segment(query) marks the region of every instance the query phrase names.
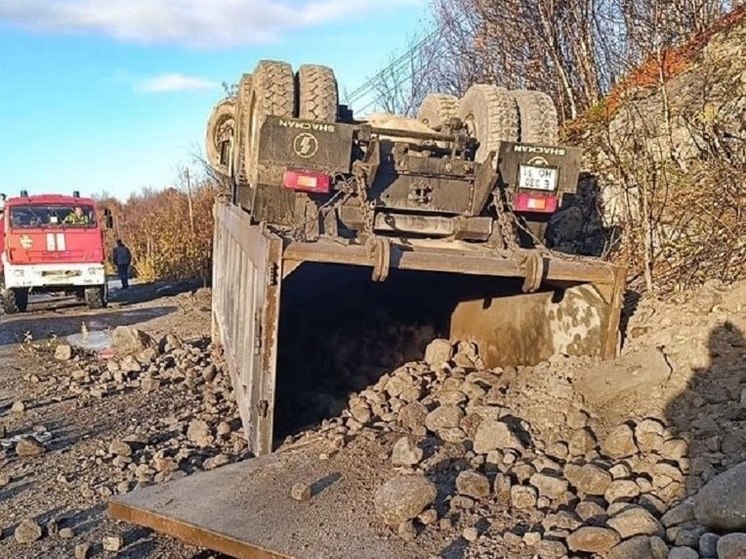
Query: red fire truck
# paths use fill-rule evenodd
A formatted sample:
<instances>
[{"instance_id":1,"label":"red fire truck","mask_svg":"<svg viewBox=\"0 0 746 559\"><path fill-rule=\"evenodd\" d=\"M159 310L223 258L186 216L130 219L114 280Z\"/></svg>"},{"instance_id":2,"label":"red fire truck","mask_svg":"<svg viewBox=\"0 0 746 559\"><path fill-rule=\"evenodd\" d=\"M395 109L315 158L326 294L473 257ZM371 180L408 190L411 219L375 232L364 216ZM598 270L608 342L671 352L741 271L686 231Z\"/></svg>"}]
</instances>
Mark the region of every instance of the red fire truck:
<instances>
[{"instance_id":1,"label":"red fire truck","mask_svg":"<svg viewBox=\"0 0 746 559\"><path fill-rule=\"evenodd\" d=\"M25 190L17 197L0 196L0 305L6 314L26 312L29 292L61 292L74 295L80 300L84 300L90 308L103 308L107 305L108 293L104 268L105 256L103 229L111 227L111 216L108 211L104 212L103 223L99 223L94 199L81 197L77 191L71 196L47 194L29 196Z\"/></svg>"}]
</instances>

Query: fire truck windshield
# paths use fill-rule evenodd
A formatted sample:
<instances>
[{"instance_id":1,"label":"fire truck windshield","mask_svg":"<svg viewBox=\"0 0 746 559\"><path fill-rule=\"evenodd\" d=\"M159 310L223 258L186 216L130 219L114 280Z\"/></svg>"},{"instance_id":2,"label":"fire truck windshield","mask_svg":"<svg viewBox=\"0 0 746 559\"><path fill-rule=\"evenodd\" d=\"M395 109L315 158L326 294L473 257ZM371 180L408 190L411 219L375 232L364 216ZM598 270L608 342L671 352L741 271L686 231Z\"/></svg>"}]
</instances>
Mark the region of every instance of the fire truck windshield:
<instances>
[{"instance_id":1,"label":"fire truck windshield","mask_svg":"<svg viewBox=\"0 0 746 559\"><path fill-rule=\"evenodd\" d=\"M13 206L10 210L10 228L55 228L59 227L72 228L84 228L96 226L94 207L87 205L74 206L68 205L28 205L26 206Z\"/></svg>"}]
</instances>

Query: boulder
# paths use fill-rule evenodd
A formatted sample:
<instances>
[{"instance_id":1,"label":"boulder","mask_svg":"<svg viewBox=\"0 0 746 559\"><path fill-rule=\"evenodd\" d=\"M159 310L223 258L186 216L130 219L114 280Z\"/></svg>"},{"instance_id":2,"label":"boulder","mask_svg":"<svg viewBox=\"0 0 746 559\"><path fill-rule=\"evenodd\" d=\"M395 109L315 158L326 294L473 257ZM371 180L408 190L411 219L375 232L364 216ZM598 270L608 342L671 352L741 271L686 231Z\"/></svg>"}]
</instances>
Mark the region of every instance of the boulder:
<instances>
[{"instance_id":1,"label":"boulder","mask_svg":"<svg viewBox=\"0 0 746 559\"><path fill-rule=\"evenodd\" d=\"M480 499L486 497L490 494L490 483L488 478L479 472L472 470L468 470L460 473L456 479L456 487L459 494L471 497L476 499Z\"/></svg>"},{"instance_id":2,"label":"boulder","mask_svg":"<svg viewBox=\"0 0 746 559\"><path fill-rule=\"evenodd\" d=\"M501 449L513 449L522 450L523 446L518 437L512 431L508 425L504 422L491 419L485 419L480 423L473 441L473 449L476 454L485 454L493 450Z\"/></svg>"},{"instance_id":3,"label":"boulder","mask_svg":"<svg viewBox=\"0 0 746 559\"><path fill-rule=\"evenodd\" d=\"M411 402L402 407L397 414L397 422L403 427L411 431L418 431L424 429L426 418L428 414L427 408L421 402Z\"/></svg>"},{"instance_id":4,"label":"boulder","mask_svg":"<svg viewBox=\"0 0 746 559\"><path fill-rule=\"evenodd\" d=\"M699 559L699 554L693 549L689 547L678 546L671 548L669 552L668 559Z\"/></svg>"},{"instance_id":5,"label":"boulder","mask_svg":"<svg viewBox=\"0 0 746 559\"><path fill-rule=\"evenodd\" d=\"M665 426L659 420L650 418L642 421L635 426L635 439L640 450L644 452L658 451L662 446L664 442Z\"/></svg>"},{"instance_id":6,"label":"boulder","mask_svg":"<svg viewBox=\"0 0 746 559\"><path fill-rule=\"evenodd\" d=\"M687 499L669 510L662 516L661 521L664 527L668 528L676 525L695 520L694 507L694 501L690 499Z\"/></svg>"},{"instance_id":7,"label":"boulder","mask_svg":"<svg viewBox=\"0 0 746 559\"><path fill-rule=\"evenodd\" d=\"M422 449L418 447L415 441L413 441L408 437L402 437L393 445L391 460L394 465L405 466L412 466L417 464L422 460L424 453Z\"/></svg>"},{"instance_id":8,"label":"boulder","mask_svg":"<svg viewBox=\"0 0 746 559\"><path fill-rule=\"evenodd\" d=\"M695 497L694 504L694 512L697 520L706 527L716 531L746 531L746 461L716 476L703 486Z\"/></svg>"},{"instance_id":9,"label":"boulder","mask_svg":"<svg viewBox=\"0 0 746 559\"><path fill-rule=\"evenodd\" d=\"M150 347L154 344L153 340L147 333L135 328L127 326L120 326L115 328L112 334L112 349L119 354L137 354Z\"/></svg>"},{"instance_id":10,"label":"boulder","mask_svg":"<svg viewBox=\"0 0 746 559\"><path fill-rule=\"evenodd\" d=\"M496 498L499 503L504 504L510 504L512 483L510 477L502 473L498 472L495 476L494 483L494 493Z\"/></svg>"},{"instance_id":11,"label":"boulder","mask_svg":"<svg viewBox=\"0 0 746 559\"><path fill-rule=\"evenodd\" d=\"M392 525L398 525L417 516L434 501L437 494L436 486L422 475L404 475L390 480L377 490L374 499L375 510L386 523Z\"/></svg>"},{"instance_id":12,"label":"boulder","mask_svg":"<svg viewBox=\"0 0 746 559\"><path fill-rule=\"evenodd\" d=\"M581 501L576 505L575 510L576 514L586 523L595 524L602 523L606 520L607 514L605 509L599 504L593 501Z\"/></svg>"},{"instance_id":13,"label":"boulder","mask_svg":"<svg viewBox=\"0 0 746 559\"><path fill-rule=\"evenodd\" d=\"M699 539L698 546L701 557L712 558L718 557L717 548L717 544L720 537L716 534L707 532L701 535ZM742 551L746 552L746 546Z\"/></svg>"},{"instance_id":14,"label":"boulder","mask_svg":"<svg viewBox=\"0 0 746 559\"><path fill-rule=\"evenodd\" d=\"M58 344L55 349L54 357L56 360L65 361L72 359L73 355L73 350L71 345L67 344Z\"/></svg>"},{"instance_id":15,"label":"boulder","mask_svg":"<svg viewBox=\"0 0 746 559\"><path fill-rule=\"evenodd\" d=\"M599 527L585 526L575 531L567 537L567 544L571 551L579 551L604 555L608 553L611 549L619 543L620 539L619 534L612 529Z\"/></svg>"},{"instance_id":16,"label":"boulder","mask_svg":"<svg viewBox=\"0 0 746 559\"><path fill-rule=\"evenodd\" d=\"M432 368L440 367L445 363L451 360L453 356L453 347L449 340L442 339L436 339L429 343L425 351L424 361Z\"/></svg>"},{"instance_id":17,"label":"boulder","mask_svg":"<svg viewBox=\"0 0 746 559\"><path fill-rule=\"evenodd\" d=\"M17 542L22 544L26 544L34 542L38 540L42 537L42 529L38 522L32 518L30 518L19 523L14 532L14 537Z\"/></svg>"},{"instance_id":18,"label":"boulder","mask_svg":"<svg viewBox=\"0 0 746 559\"><path fill-rule=\"evenodd\" d=\"M567 547L563 542L555 540L542 540L539 544L539 557L542 559L559 559L567 555Z\"/></svg>"},{"instance_id":19,"label":"boulder","mask_svg":"<svg viewBox=\"0 0 746 559\"><path fill-rule=\"evenodd\" d=\"M104 536L102 540L102 546L105 551L116 552L120 550L124 545L124 538L120 535L115 535L111 536Z\"/></svg>"},{"instance_id":20,"label":"boulder","mask_svg":"<svg viewBox=\"0 0 746 559\"><path fill-rule=\"evenodd\" d=\"M564 470L564 476L577 490L586 495L604 495L612 481L612 476L607 472L598 466L591 464L580 466L572 464L568 464Z\"/></svg>"},{"instance_id":21,"label":"boulder","mask_svg":"<svg viewBox=\"0 0 746 559\"><path fill-rule=\"evenodd\" d=\"M557 499L568 490L568 484L567 480L557 477L540 473L535 473L530 478L529 483L538 490L540 496L548 497L550 499Z\"/></svg>"},{"instance_id":22,"label":"boulder","mask_svg":"<svg viewBox=\"0 0 746 559\"><path fill-rule=\"evenodd\" d=\"M18 456L23 457L37 456L43 454L45 451L45 447L33 437L23 437L16 442L15 451Z\"/></svg>"},{"instance_id":23,"label":"boulder","mask_svg":"<svg viewBox=\"0 0 746 559\"><path fill-rule=\"evenodd\" d=\"M626 457L635 454L638 450L635 442L633 430L627 424L622 424L613 429L604 440L602 446L602 453L611 458L617 459Z\"/></svg>"},{"instance_id":24,"label":"boulder","mask_svg":"<svg viewBox=\"0 0 746 559\"><path fill-rule=\"evenodd\" d=\"M189 440L199 447L208 447L212 445L214 441L213 437L212 437L209 425L204 420L193 419L189 424L187 431L187 436Z\"/></svg>"},{"instance_id":25,"label":"boulder","mask_svg":"<svg viewBox=\"0 0 746 559\"><path fill-rule=\"evenodd\" d=\"M436 408L428 414L425 420L425 424L428 430L437 433L441 430L445 429L458 428L461 420L464 416L464 412L458 405L446 404Z\"/></svg>"},{"instance_id":26,"label":"boulder","mask_svg":"<svg viewBox=\"0 0 746 559\"><path fill-rule=\"evenodd\" d=\"M568 447L569 453L573 456L583 456L587 453L594 450L597 445L597 440L592 430L586 427L575 431L570 440Z\"/></svg>"},{"instance_id":27,"label":"boulder","mask_svg":"<svg viewBox=\"0 0 746 559\"><path fill-rule=\"evenodd\" d=\"M744 559L746 556L746 533L732 533L720 537L717 542L717 559Z\"/></svg>"},{"instance_id":28,"label":"boulder","mask_svg":"<svg viewBox=\"0 0 746 559\"><path fill-rule=\"evenodd\" d=\"M606 501L613 504L615 501L637 497L640 493L639 487L633 480L613 480L604 494Z\"/></svg>"},{"instance_id":29,"label":"boulder","mask_svg":"<svg viewBox=\"0 0 746 559\"><path fill-rule=\"evenodd\" d=\"M657 535L662 536L664 532L663 528L659 522L644 508L637 506L633 506L623 510L609 519L607 525L617 531L622 538L625 539L640 535L649 536Z\"/></svg>"},{"instance_id":30,"label":"boulder","mask_svg":"<svg viewBox=\"0 0 746 559\"><path fill-rule=\"evenodd\" d=\"M310 499L312 495L312 490L311 486L305 483L299 482L294 484L293 484L290 490L290 497L297 501L306 501Z\"/></svg>"},{"instance_id":31,"label":"boulder","mask_svg":"<svg viewBox=\"0 0 746 559\"><path fill-rule=\"evenodd\" d=\"M535 508L537 501L537 492L535 488L526 486L516 485L511 487L511 502L512 506L518 509L530 509Z\"/></svg>"},{"instance_id":32,"label":"boulder","mask_svg":"<svg viewBox=\"0 0 746 559\"><path fill-rule=\"evenodd\" d=\"M614 547L609 553L606 559L658 559L652 551L650 537L642 536L636 536L628 540L623 541Z\"/></svg>"}]
</instances>

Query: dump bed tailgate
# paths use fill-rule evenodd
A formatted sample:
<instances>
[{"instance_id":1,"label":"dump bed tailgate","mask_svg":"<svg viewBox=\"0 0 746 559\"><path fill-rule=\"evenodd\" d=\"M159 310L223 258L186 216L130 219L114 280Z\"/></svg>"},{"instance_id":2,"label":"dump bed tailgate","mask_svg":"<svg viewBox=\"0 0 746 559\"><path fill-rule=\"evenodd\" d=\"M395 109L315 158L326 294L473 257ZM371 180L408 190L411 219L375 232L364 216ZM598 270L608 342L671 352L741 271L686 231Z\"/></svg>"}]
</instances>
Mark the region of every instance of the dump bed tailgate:
<instances>
[{"instance_id":1,"label":"dump bed tailgate","mask_svg":"<svg viewBox=\"0 0 746 559\"><path fill-rule=\"evenodd\" d=\"M391 532L377 518L373 510L373 493L393 474L392 466L376 457L384 450L380 443L368 441L361 437L342 453L334 454L329 441L320 440L160 485L144 488L113 499L109 506L109 513L116 518L151 528L195 545L244 559L414 559L437 554L452 543L440 534L424 534L413 543L397 538L383 537ZM312 497L306 501L296 501L290 497L290 487L299 482L311 485ZM332 454L328 460L319 460L320 453Z\"/></svg>"}]
</instances>

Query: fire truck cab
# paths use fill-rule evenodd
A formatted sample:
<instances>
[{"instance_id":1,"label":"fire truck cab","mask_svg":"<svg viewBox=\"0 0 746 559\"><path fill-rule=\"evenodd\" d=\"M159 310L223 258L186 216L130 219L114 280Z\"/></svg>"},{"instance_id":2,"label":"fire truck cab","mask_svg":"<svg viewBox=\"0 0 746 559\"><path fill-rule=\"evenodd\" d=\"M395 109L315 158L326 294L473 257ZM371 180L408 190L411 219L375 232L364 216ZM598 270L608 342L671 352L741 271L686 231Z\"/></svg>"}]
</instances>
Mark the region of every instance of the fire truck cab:
<instances>
[{"instance_id":1,"label":"fire truck cab","mask_svg":"<svg viewBox=\"0 0 746 559\"><path fill-rule=\"evenodd\" d=\"M0 196L0 306L6 314L27 311L29 292L62 292L75 295L80 301L84 300L90 308L103 308L107 305L108 293L104 264L106 256L104 247L103 230L111 226L111 215L105 210L101 224L94 199L82 197L75 191L72 196L55 194L29 195L25 190L17 197Z\"/></svg>"}]
</instances>

